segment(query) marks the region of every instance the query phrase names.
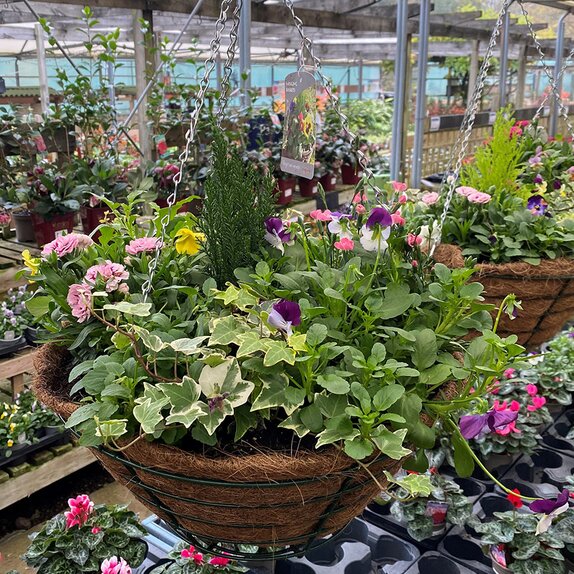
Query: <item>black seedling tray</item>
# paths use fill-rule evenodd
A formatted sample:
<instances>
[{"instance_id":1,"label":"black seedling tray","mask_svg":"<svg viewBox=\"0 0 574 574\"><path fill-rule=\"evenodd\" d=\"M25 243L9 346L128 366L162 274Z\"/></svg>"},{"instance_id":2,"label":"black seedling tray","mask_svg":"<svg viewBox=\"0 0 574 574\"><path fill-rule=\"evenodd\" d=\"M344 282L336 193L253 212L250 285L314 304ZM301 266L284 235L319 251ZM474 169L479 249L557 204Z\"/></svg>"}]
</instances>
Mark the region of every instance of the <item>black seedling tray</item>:
<instances>
[{"instance_id":1,"label":"black seedling tray","mask_svg":"<svg viewBox=\"0 0 574 574\"><path fill-rule=\"evenodd\" d=\"M429 551L422 555L417 562L416 562L407 570L406 574L473 574L473 571L457 562L444 555L434 551Z\"/></svg>"},{"instance_id":2,"label":"black seedling tray","mask_svg":"<svg viewBox=\"0 0 574 574\"><path fill-rule=\"evenodd\" d=\"M5 457L1 451L0 453L0 469L10 466L17 466L27 461L29 457L36 453L49 447L57 446L69 441L69 434L65 431L61 431L63 432L47 434L38 438L37 442L29 445L18 445L12 449L12 453L10 457Z\"/></svg>"},{"instance_id":3,"label":"black seedling tray","mask_svg":"<svg viewBox=\"0 0 574 574\"><path fill-rule=\"evenodd\" d=\"M439 545L438 551L453 560L462 564L473 571L479 574L492 574L491 559L483 553L479 539L474 537L463 528L457 527L453 527Z\"/></svg>"},{"instance_id":4,"label":"black seedling tray","mask_svg":"<svg viewBox=\"0 0 574 574\"><path fill-rule=\"evenodd\" d=\"M457 484L461 487L466 497L473 503L474 503L488 491L487 486L484 482L472 477L462 478L445 473L445 475L452 479Z\"/></svg>"},{"instance_id":5,"label":"black seedling tray","mask_svg":"<svg viewBox=\"0 0 574 574\"><path fill-rule=\"evenodd\" d=\"M574 426L574 409L569 409L557 418L556 422L546 430L542 437L542 443L549 448L574 457L574 440L565 438Z\"/></svg>"}]
</instances>

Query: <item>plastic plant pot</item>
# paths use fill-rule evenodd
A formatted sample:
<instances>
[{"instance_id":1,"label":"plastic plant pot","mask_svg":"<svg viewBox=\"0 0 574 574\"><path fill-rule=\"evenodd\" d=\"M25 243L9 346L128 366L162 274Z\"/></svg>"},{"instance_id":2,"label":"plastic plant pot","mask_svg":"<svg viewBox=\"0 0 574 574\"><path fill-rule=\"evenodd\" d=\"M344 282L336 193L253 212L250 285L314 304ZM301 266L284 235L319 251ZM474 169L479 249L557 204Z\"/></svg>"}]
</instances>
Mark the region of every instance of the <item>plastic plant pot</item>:
<instances>
[{"instance_id":1,"label":"plastic plant pot","mask_svg":"<svg viewBox=\"0 0 574 574\"><path fill-rule=\"evenodd\" d=\"M420 554L419 550L414 545L409 542L392 535L370 524L369 529L369 545L371 549L371 554L372 560L377 566L377 571L387 574L402 574L419 558Z\"/></svg>"},{"instance_id":2,"label":"plastic plant pot","mask_svg":"<svg viewBox=\"0 0 574 574\"><path fill-rule=\"evenodd\" d=\"M335 190L337 182L337 178L336 174L330 172L321 177L319 181L326 192Z\"/></svg>"},{"instance_id":3,"label":"plastic plant pot","mask_svg":"<svg viewBox=\"0 0 574 574\"><path fill-rule=\"evenodd\" d=\"M32 220L34 228L35 236L38 247L40 247L52 241L63 234L73 232L75 222L76 212L72 212L57 216L50 219L45 219L33 213L32 214Z\"/></svg>"},{"instance_id":4,"label":"plastic plant pot","mask_svg":"<svg viewBox=\"0 0 574 574\"><path fill-rule=\"evenodd\" d=\"M316 195L318 190L318 179L314 178L310 180L308 180L300 177L298 181L299 185L300 195L303 197L312 197Z\"/></svg>"},{"instance_id":5,"label":"plastic plant pot","mask_svg":"<svg viewBox=\"0 0 574 574\"><path fill-rule=\"evenodd\" d=\"M349 164L343 164L341 168L342 183L345 185L355 185L359 183L362 178L363 174L359 166L353 166Z\"/></svg>"},{"instance_id":6,"label":"plastic plant pot","mask_svg":"<svg viewBox=\"0 0 574 574\"><path fill-rule=\"evenodd\" d=\"M27 212L13 212L12 217L15 228L17 241L22 243L29 242L36 242L36 237L32 220L32 215Z\"/></svg>"},{"instance_id":7,"label":"plastic plant pot","mask_svg":"<svg viewBox=\"0 0 574 574\"><path fill-rule=\"evenodd\" d=\"M278 204L283 205L289 204L292 200L296 184L296 178L288 178L286 179L280 179L277 181L276 194L276 200Z\"/></svg>"},{"instance_id":8,"label":"plastic plant pot","mask_svg":"<svg viewBox=\"0 0 574 574\"><path fill-rule=\"evenodd\" d=\"M464 564L475 572L487 574L490 572L491 564L490 557L485 555L482 549L479 539L470 537L465 530L459 527L456 527L451 530L438 547L438 551L443 554L456 561Z\"/></svg>"},{"instance_id":9,"label":"plastic plant pot","mask_svg":"<svg viewBox=\"0 0 574 574\"><path fill-rule=\"evenodd\" d=\"M443 555L436 552L428 552L423 554L417 562L407 570L407 574L471 574L472 570Z\"/></svg>"},{"instance_id":10,"label":"plastic plant pot","mask_svg":"<svg viewBox=\"0 0 574 574\"><path fill-rule=\"evenodd\" d=\"M20 335L22 336L11 339L0 339L0 358L14 353L21 349L26 345L26 341L24 335Z\"/></svg>"},{"instance_id":11,"label":"plastic plant pot","mask_svg":"<svg viewBox=\"0 0 574 574\"><path fill-rule=\"evenodd\" d=\"M81 220L84 233L88 235L92 233L100 224L103 218L110 219L114 216L110 212L110 210L107 206L103 207L96 207L82 206L80 212Z\"/></svg>"}]
</instances>

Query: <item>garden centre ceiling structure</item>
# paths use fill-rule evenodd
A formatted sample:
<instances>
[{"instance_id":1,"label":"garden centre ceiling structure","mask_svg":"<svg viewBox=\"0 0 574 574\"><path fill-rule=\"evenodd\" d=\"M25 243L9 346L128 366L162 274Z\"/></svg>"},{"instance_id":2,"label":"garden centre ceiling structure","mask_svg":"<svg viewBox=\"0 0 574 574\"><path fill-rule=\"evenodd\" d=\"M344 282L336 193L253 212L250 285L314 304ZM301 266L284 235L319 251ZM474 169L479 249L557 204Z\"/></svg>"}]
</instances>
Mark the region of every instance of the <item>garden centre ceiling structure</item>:
<instances>
[{"instance_id":1,"label":"garden centre ceiling structure","mask_svg":"<svg viewBox=\"0 0 574 574\"><path fill-rule=\"evenodd\" d=\"M479 60L490 37L494 21L482 19L480 11L452 14L434 14L431 0L422 0L418 2L378 0L293 0L297 15L303 21L307 35L314 40L316 55L324 61L363 62L395 61L395 110L393 126L393 157L391 168L393 177L398 177L402 170L405 145L405 119L409 94L407 83L410 76L411 54L418 60L418 100L424 102L426 63L430 55L471 55L471 87L477 75ZM220 11L221 0L45 0L38 2L27 0L7 0L7 7L0 13L0 54L8 52L22 57L36 55L43 31L35 24L38 17L46 19L51 24L53 33L66 53L76 55L81 53L81 42L86 39L81 30L81 6L88 3L100 23L98 28L105 32L120 27L120 42L126 52L135 54L138 95L143 93L145 72L149 73L150 45L144 46L144 37L138 34L138 19L145 18L155 33L175 40L182 32L183 14L188 15L194 10L196 15L183 32L177 54L184 56L192 49L200 49L194 55L200 59L206 55L214 30L214 22ZM292 25L292 18L282 0L244 0L240 33L240 66L242 71L247 71L252 60L296 60L301 41ZM525 25L520 25L508 15L502 34L501 85L505 85L508 57L517 59L522 64L519 73L519 94L525 77L527 58L536 54ZM421 141L425 110L421 106L416 113L414 177L418 177L417 142ZM554 50L554 44L546 42L543 47L550 56ZM555 1L545 4L564 9L566 3ZM245 99L249 86L248 75L242 86ZM506 91L502 88L499 104L504 104ZM546 24L535 24L535 30L544 29ZM431 37L440 38L440 42L428 42ZM224 40L221 48L223 52L228 48Z\"/></svg>"}]
</instances>

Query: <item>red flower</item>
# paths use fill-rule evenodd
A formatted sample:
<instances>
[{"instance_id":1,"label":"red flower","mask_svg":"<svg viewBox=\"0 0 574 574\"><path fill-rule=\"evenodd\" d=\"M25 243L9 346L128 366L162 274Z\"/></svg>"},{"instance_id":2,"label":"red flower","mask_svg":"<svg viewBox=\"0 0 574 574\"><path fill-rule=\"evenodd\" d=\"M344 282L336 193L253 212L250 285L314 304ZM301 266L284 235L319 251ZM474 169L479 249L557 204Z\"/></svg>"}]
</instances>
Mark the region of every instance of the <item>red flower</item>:
<instances>
[{"instance_id":1,"label":"red flower","mask_svg":"<svg viewBox=\"0 0 574 574\"><path fill-rule=\"evenodd\" d=\"M515 488L511 492L507 494L507 500L517 509L521 508L523 506L523 502L521 497L520 496L520 492L519 490Z\"/></svg>"},{"instance_id":2,"label":"red flower","mask_svg":"<svg viewBox=\"0 0 574 574\"><path fill-rule=\"evenodd\" d=\"M220 567L225 567L229 564L230 560L226 558L222 557L213 557L209 560L209 564L213 566Z\"/></svg>"},{"instance_id":3,"label":"red flower","mask_svg":"<svg viewBox=\"0 0 574 574\"><path fill-rule=\"evenodd\" d=\"M184 548L181 552L181 557L184 558L192 558L195 552L195 547L191 545L190 544L189 548Z\"/></svg>"}]
</instances>

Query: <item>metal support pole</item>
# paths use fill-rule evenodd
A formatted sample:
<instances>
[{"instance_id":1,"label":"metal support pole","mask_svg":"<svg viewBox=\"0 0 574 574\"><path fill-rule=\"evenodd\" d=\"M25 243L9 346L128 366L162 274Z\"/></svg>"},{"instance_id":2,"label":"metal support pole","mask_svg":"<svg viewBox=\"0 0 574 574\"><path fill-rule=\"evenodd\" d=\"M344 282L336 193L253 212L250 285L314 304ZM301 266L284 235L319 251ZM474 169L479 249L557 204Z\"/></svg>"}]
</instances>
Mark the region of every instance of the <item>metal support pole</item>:
<instances>
[{"instance_id":1,"label":"metal support pole","mask_svg":"<svg viewBox=\"0 0 574 574\"><path fill-rule=\"evenodd\" d=\"M518 61L517 84L515 102L515 108L520 109L524 107L525 85L526 81L527 61L527 45L524 44L519 47Z\"/></svg>"},{"instance_id":2,"label":"metal support pole","mask_svg":"<svg viewBox=\"0 0 574 574\"><path fill-rule=\"evenodd\" d=\"M216 82L217 90L220 92L222 88L222 61L220 52L218 51L216 55Z\"/></svg>"},{"instance_id":3,"label":"metal support pole","mask_svg":"<svg viewBox=\"0 0 574 574\"><path fill-rule=\"evenodd\" d=\"M501 32L500 57L499 91L499 96L498 107L503 108L507 102L507 88L508 66L509 33L510 19L510 12L507 10L504 16L503 24Z\"/></svg>"},{"instance_id":4,"label":"metal support pole","mask_svg":"<svg viewBox=\"0 0 574 574\"><path fill-rule=\"evenodd\" d=\"M145 38L142 30L140 21L143 17L142 10L135 10L133 26L134 34L135 65L136 77L136 92L139 105L137 107L137 121L139 136L139 145L143 156L146 161L152 161L152 150L147 121L146 106L147 108L146 75L147 70L146 59Z\"/></svg>"},{"instance_id":5,"label":"metal support pole","mask_svg":"<svg viewBox=\"0 0 574 574\"><path fill-rule=\"evenodd\" d=\"M559 76L563 61L565 28L565 22L566 18L569 14L569 12L565 12L559 19L557 28L556 47L555 59L554 78L559 94L562 92L563 78ZM551 114L549 126L549 136L555 136L558 128L558 119L560 114L559 101L555 96L551 95L552 100L551 107Z\"/></svg>"},{"instance_id":6,"label":"metal support pole","mask_svg":"<svg viewBox=\"0 0 574 574\"><path fill-rule=\"evenodd\" d=\"M251 85L251 0L243 0L241 10L239 32L240 66L241 105L247 107L251 104L249 93Z\"/></svg>"},{"instance_id":7,"label":"metal support pole","mask_svg":"<svg viewBox=\"0 0 574 574\"><path fill-rule=\"evenodd\" d=\"M43 114L48 114L49 110L49 92L46 63L46 56L44 38L44 31L40 23L36 23L34 26L35 34L37 57L39 77L41 110Z\"/></svg>"},{"instance_id":8,"label":"metal support pole","mask_svg":"<svg viewBox=\"0 0 574 574\"><path fill-rule=\"evenodd\" d=\"M426 83L429 39L430 29L430 0L420 0L419 31L418 54L418 68L415 119L415 127L411 175L411 187L418 188L422 177L422 162L424 133L426 114Z\"/></svg>"},{"instance_id":9,"label":"metal support pole","mask_svg":"<svg viewBox=\"0 0 574 574\"><path fill-rule=\"evenodd\" d=\"M110 104L115 111L116 105L115 82L115 67L113 62L108 62L107 68L108 76L108 88Z\"/></svg>"},{"instance_id":10,"label":"metal support pole","mask_svg":"<svg viewBox=\"0 0 574 574\"><path fill-rule=\"evenodd\" d=\"M363 75L364 71L363 66L363 59L361 58L359 59L358 70L358 99L361 100L363 99L364 83Z\"/></svg>"},{"instance_id":11,"label":"metal support pole","mask_svg":"<svg viewBox=\"0 0 574 574\"><path fill-rule=\"evenodd\" d=\"M479 56L480 40L472 40L472 48L470 56L469 77L468 81L467 102L467 106L469 102L470 102L475 89L477 79L479 70Z\"/></svg>"},{"instance_id":12,"label":"metal support pole","mask_svg":"<svg viewBox=\"0 0 574 574\"><path fill-rule=\"evenodd\" d=\"M408 31L407 25L408 21L408 0L397 0L397 17L396 26L397 48L394 77L395 79L392 130L392 137L390 171L391 180L400 180L403 169L404 145L404 123L406 103L406 96L407 88L406 84L407 72L407 62L409 46Z\"/></svg>"}]
</instances>

